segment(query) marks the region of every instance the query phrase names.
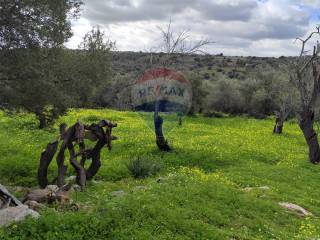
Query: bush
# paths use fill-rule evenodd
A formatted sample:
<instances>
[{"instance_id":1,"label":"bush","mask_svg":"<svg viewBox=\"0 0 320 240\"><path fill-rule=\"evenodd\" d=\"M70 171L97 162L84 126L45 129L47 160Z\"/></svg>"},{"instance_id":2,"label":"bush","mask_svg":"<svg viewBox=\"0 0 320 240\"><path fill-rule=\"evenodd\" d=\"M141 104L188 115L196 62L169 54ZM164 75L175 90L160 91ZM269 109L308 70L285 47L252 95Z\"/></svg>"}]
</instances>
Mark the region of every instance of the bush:
<instances>
[{"instance_id":1,"label":"bush","mask_svg":"<svg viewBox=\"0 0 320 240\"><path fill-rule=\"evenodd\" d=\"M223 113L215 111L208 111L210 112L206 112L202 115L205 117L212 118L222 118L227 117L227 115Z\"/></svg>"},{"instance_id":2,"label":"bush","mask_svg":"<svg viewBox=\"0 0 320 240\"><path fill-rule=\"evenodd\" d=\"M240 91L240 84L236 81L231 81L230 79L222 78L213 84L212 84L207 87L209 93L206 97L206 112L210 112L215 111L234 114L238 114L243 113L246 105L245 100L243 96Z\"/></svg>"},{"instance_id":3,"label":"bush","mask_svg":"<svg viewBox=\"0 0 320 240\"><path fill-rule=\"evenodd\" d=\"M154 160L143 158L138 157L138 158L133 159L128 163L127 167L131 175L135 178L144 178L152 176L159 172L161 168L159 163Z\"/></svg>"}]
</instances>

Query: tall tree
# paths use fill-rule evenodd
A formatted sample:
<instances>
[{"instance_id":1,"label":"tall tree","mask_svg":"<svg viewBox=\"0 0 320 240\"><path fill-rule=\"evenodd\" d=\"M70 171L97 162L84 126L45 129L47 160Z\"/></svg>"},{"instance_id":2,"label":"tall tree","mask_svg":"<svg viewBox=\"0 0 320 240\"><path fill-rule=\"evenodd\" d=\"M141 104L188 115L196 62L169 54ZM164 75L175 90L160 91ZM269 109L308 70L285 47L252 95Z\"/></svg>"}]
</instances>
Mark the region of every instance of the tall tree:
<instances>
[{"instance_id":1,"label":"tall tree","mask_svg":"<svg viewBox=\"0 0 320 240\"><path fill-rule=\"evenodd\" d=\"M203 48L208 45L213 43L206 39L202 39L197 41L192 41L191 37L188 30L176 31L172 28L171 19L169 23L165 28L158 27L160 31L161 37L161 42L158 47L154 48L163 53L161 60L157 62L153 61L153 53L150 54L150 67L154 67L171 68L176 65L177 57L180 61L180 65L183 65L183 61L185 56L199 53L204 53ZM164 136L162 128L164 121L160 114L159 107L159 102L158 99L155 103L154 112L154 124L156 139L156 143L160 151L170 151L171 147L169 146L167 141ZM178 120L181 121L181 116Z\"/></svg>"},{"instance_id":2,"label":"tall tree","mask_svg":"<svg viewBox=\"0 0 320 240\"><path fill-rule=\"evenodd\" d=\"M82 0L22 0L0 0L0 49L29 48L44 47L48 48L62 46L64 42L72 36L70 20L79 16Z\"/></svg>"},{"instance_id":3,"label":"tall tree","mask_svg":"<svg viewBox=\"0 0 320 240\"><path fill-rule=\"evenodd\" d=\"M320 149L316 131L314 129L315 111L316 103L319 97L320 93L320 60L319 56L320 52L320 45L318 40L313 47L311 53L306 49L308 45L310 40L314 39L315 37L320 38L320 26L318 26L315 31L311 32L305 39L301 38L297 38L297 41L301 42L301 50L299 56L293 60L293 66L291 74L291 80L299 90L300 98L299 125L302 131L309 149L309 158L310 162L315 164L320 162Z\"/></svg>"},{"instance_id":4,"label":"tall tree","mask_svg":"<svg viewBox=\"0 0 320 240\"><path fill-rule=\"evenodd\" d=\"M110 85L111 69L111 50L116 49L116 43L105 36L105 32L101 30L99 26L97 26L92 28L92 30L85 34L82 41L79 46L80 54L78 54L78 74L75 80L74 88L77 89L77 94L82 107L92 107L95 102L105 86Z\"/></svg>"},{"instance_id":5,"label":"tall tree","mask_svg":"<svg viewBox=\"0 0 320 240\"><path fill-rule=\"evenodd\" d=\"M0 15L0 83L1 89L0 104L8 107L22 108L28 111L35 113L40 122L39 127L41 128L45 127L47 122L63 112L66 108L67 104L66 97L63 93L63 85L68 79L60 74L61 61L63 60L63 43L72 36L70 19L78 17L82 0L59 0L55 1L45 0L1 0Z\"/></svg>"}]
</instances>

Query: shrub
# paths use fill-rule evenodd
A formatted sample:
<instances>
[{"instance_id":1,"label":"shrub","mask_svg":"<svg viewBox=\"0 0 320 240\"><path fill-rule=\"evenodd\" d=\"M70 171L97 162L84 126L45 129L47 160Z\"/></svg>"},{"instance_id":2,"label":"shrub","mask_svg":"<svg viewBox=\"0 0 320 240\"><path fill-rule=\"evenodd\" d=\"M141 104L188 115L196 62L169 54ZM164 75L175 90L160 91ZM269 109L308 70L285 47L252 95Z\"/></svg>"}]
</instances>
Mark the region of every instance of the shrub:
<instances>
[{"instance_id":1,"label":"shrub","mask_svg":"<svg viewBox=\"0 0 320 240\"><path fill-rule=\"evenodd\" d=\"M131 175L135 178L144 178L152 176L159 172L161 168L159 163L154 160L145 158L141 158L140 157L133 159L128 163L127 167Z\"/></svg>"},{"instance_id":2,"label":"shrub","mask_svg":"<svg viewBox=\"0 0 320 240\"><path fill-rule=\"evenodd\" d=\"M231 79L221 78L220 80L212 84L207 87L209 93L206 97L206 112L216 111L234 114L244 113L244 108L246 104L243 96L240 91L240 87L238 82L229 80Z\"/></svg>"},{"instance_id":3,"label":"shrub","mask_svg":"<svg viewBox=\"0 0 320 240\"><path fill-rule=\"evenodd\" d=\"M209 112L205 112L203 115L204 117L213 118L223 118L227 116L226 114L220 112L214 111L207 111Z\"/></svg>"}]
</instances>

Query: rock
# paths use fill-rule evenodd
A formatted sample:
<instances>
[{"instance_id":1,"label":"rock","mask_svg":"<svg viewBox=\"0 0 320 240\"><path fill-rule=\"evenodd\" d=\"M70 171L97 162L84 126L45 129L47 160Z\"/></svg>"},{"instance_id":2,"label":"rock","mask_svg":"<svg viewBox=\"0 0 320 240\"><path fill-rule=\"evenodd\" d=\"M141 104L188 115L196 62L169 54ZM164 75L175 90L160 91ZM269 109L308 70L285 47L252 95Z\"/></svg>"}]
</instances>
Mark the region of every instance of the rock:
<instances>
[{"instance_id":1,"label":"rock","mask_svg":"<svg viewBox=\"0 0 320 240\"><path fill-rule=\"evenodd\" d=\"M26 195L25 200L26 201L30 200L31 201L35 201L39 203L45 203L52 202L53 200L53 192L49 189L38 189L31 191Z\"/></svg>"},{"instance_id":2,"label":"rock","mask_svg":"<svg viewBox=\"0 0 320 240\"><path fill-rule=\"evenodd\" d=\"M249 192L253 190L270 190L270 187L266 186L261 186L259 187L247 187L243 189L244 191Z\"/></svg>"},{"instance_id":3,"label":"rock","mask_svg":"<svg viewBox=\"0 0 320 240\"><path fill-rule=\"evenodd\" d=\"M1 199L0 206L1 206L0 213L0 226L6 226L16 221L20 221L24 219L29 215L36 218L40 216L39 215L38 213L28 208L28 206L24 205L17 199L11 194L8 191L4 186L0 184L0 201Z\"/></svg>"},{"instance_id":4,"label":"rock","mask_svg":"<svg viewBox=\"0 0 320 240\"><path fill-rule=\"evenodd\" d=\"M51 193L57 192L59 189L60 188L56 185L47 185L47 187L45 189L49 190Z\"/></svg>"},{"instance_id":5,"label":"rock","mask_svg":"<svg viewBox=\"0 0 320 240\"><path fill-rule=\"evenodd\" d=\"M135 191L146 190L149 188L145 186L136 186L134 187L133 187L132 191Z\"/></svg>"},{"instance_id":6,"label":"rock","mask_svg":"<svg viewBox=\"0 0 320 240\"><path fill-rule=\"evenodd\" d=\"M44 189L37 189L33 190L26 194L24 202L29 200L32 201L35 201L39 203L50 203L55 200L55 194L59 189L60 188L56 185L49 185Z\"/></svg>"},{"instance_id":7,"label":"rock","mask_svg":"<svg viewBox=\"0 0 320 240\"><path fill-rule=\"evenodd\" d=\"M4 208L5 206L6 205L4 201L0 198L0 209Z\"/></svg>"},{"instance_id":8,"label":"rock","mask_svg":"<svg viewBox=\"0 0 320 240\"><path fill-rule=\"evenodd\" d=\"M298 205L286 202L279 202L278 204L282 207L286 209L299 216L303 217L312 216L313 214L305 209Z\"/></svg>"},{"instance_id":9,"label":"rock","mask_svg":"<svg viewBox=\"0 0 320 240\"><path fill-rule=\"evenodd\" d=\"M20 221L24 220L27 216L32 216L30 217L38 218L39 216L40 215L36 212L28 208L28 206L24 205L20 205L15 207L10 207L0 210L0 226L7 226L14 222Z\"/></svg>"},{"instance_id":10,"label":"rock","mask_svg":"<svg viewBox=\"0 0 320 240\"><path fill-rule=\"evenodd\" d=\"M0 184L0 197L5 197L5 198L1 200L4 200L9 199L10 200L9 202L11 206L15 206L23 204L18 200L18 199L11 194L9 192L4 186Z\"/></svg>"},{"instance_id":11,"label":"rock","mask_svg":"<svg viewBox=\"0 0 320 240\"><path fill-rule=\"evenodd\" d=\"M5 199L1 199L0 197L0 210L4 208L6 208L10 206L11 204L11 206L15 206L17 205L12 205L11 202L11 200L7 201Z\"/></svg>"},{"instance_id":12,"label":"rock","mask_svg":"<svg viewBox=\"0 0 320 240\"><path fill-rule=\"evenodd\" d=\"M33 201L29 200L24 203L24 204L30 208L31 209L35 211L38 211L46 207L45 206L45 205L42 204L35 201Z\"/></svg>"},{"instance_id":13,"label":"rock","mask_svg":"<svg viewBox=\"0 0 320 240\"><path fill-rule=\"evenodd\" d=\"M118 190L120 191L114 191L110 193L111 196L116 197L123 196L127 194L122 190Z\"/></svg>"},{"instance_id":14,"label":"rock","mask_svg":"<svg viewBox=\"0 0 320 240\"><path fill-rule=\"evenodd\" d=\"M69 191L68 191L63 188L59 189L56 185L50 185L45 189L37 189L32 191L27 194L25 198L25 202L30 201L34 201L40 203L51 203L55 201L58 201L62 203L66 203L70 201L70 195Z\"/></svg>"}]
</instances>

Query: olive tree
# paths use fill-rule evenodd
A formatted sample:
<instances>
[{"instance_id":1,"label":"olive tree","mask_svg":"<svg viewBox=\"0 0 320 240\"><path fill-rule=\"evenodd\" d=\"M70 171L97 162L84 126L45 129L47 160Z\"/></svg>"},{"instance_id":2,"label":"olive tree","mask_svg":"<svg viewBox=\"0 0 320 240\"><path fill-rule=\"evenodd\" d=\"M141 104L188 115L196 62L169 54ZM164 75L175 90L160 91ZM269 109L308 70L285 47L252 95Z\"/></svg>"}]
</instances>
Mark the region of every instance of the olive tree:
<instances>
[{"instance_id":1,"label":"olive tree","mask_svg":"<svg viewBox=\"0 0 320 240\"><path fill-rule=\"evenodd\" d=\"M192 41L192 39L189 30L176 31L172 28L171 19L169 23L165 28L159 27L160 35L160 44L152 49L162 52L161 59L158 59L158 61L154 61L152 52L150 55L150 63L146 67L154 67L171 68L177 65L177 61L179 60L180 69L183 65L183 60L185 56L200 53L204 53L204 47L212 43L206 39L201 39L197 41ZM159 111L159 101L156 101L154 111L154 125L156 138L156 142L158 147L160 151L170 151L171 148L168 143L163 134L162 128L164 119L160 116ZM181 124L181 118L178 123Z\"/></svg>"},{"instance_id":2,"label":"olive tree","mask_svg":"<svg viewBox=\"0 0 320 240\"><path fill-rule=\"evenodd\" d=\"M314 44L312 50L308 52L307 48L312 40L320 37L320 26L318 26L315 31L311 32L306 38L296 38L301 44L301 48L299 56L293 59L291 74L291 80L298 89L300 97L300 109L298 114L299 120L299 126L302 131L307 144L309 148L309 158L310 162L315 164L320 162L320 149L316 131L314 130L315 112L316 104L320 94L320 60L319 56L320 50L319 40Z\"/></svg>"},{"instance_id":3,"label":"olive tree","mask_svg":"<svg viewBox=\"0 0 320 240\"><path fill-rule=\"evenodd\" d=\"M72 36L71 25L71 19L76 18L79 14L82 0L59 0L55 1L45 0L30 0L20 1L2 0L0 8L0 86L1 91L0 102L2 106L13 108L21 108L35 114L39 120L39 128L45 127L48 119L54 118L65 111L68 104L68 96L64 92L63 86L68 79L64 76L60 74L61 60L63 63L63 44Z\"/></svg>"},{"instance_id":4,"label":"olive tree","mask_svg":"<svg viewBox=\"0 0 320 240\"><path fill-rule=\"evenodd\" d=\"M78 48L80 50L77 56L76 68L73 77L74 82L73 83L74 92L78 97L79 102L78 106L83 107L93 107L97 101L98 95L103 91L104 87L110 85L111 73L111 50L116 49L116 43L105 36L105 32L101 30L99 26L94 26L84 37Z\"/></svg>"}]
</instances>

